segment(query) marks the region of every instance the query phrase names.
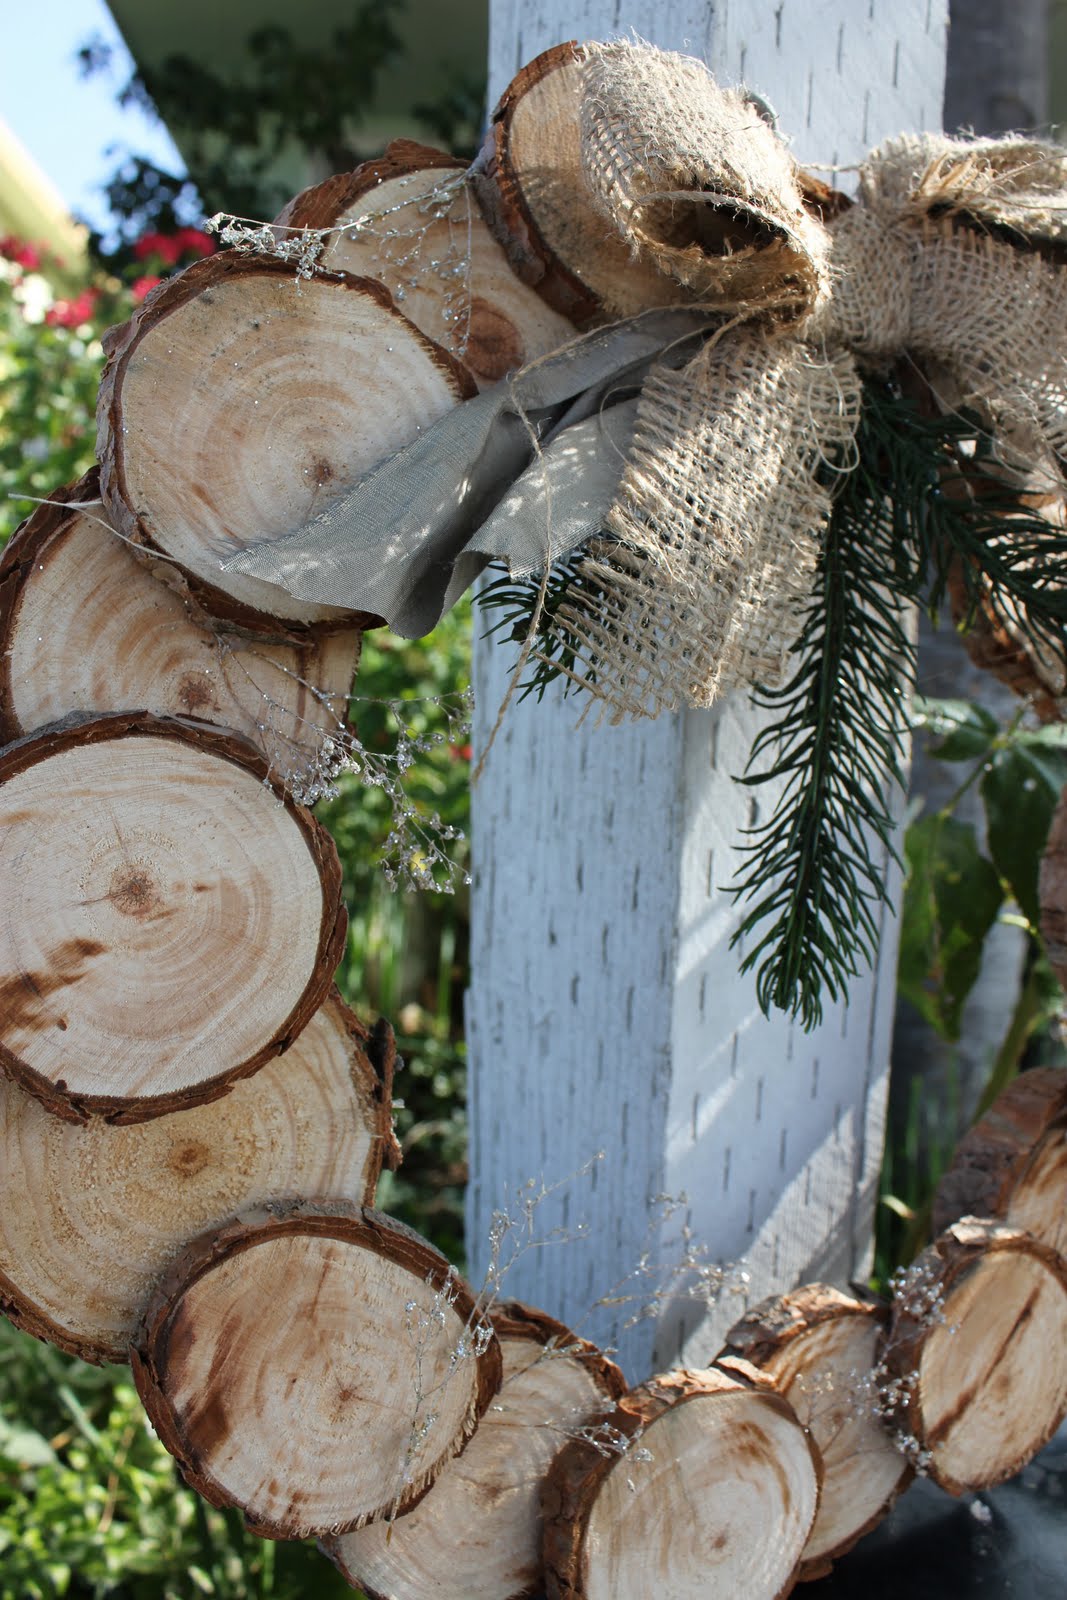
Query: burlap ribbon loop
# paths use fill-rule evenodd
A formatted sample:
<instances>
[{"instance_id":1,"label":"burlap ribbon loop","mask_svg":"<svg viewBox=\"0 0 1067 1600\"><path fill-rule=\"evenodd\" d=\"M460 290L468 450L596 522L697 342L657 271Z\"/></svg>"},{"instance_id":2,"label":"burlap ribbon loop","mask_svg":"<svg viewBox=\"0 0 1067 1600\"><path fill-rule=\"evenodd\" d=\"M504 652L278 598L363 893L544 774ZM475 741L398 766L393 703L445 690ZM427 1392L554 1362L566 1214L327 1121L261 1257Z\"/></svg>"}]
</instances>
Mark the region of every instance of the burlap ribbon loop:
<instances>
[{"instance_id":1,"label":"burlap ribbon loop","mask_svg":"<svg viewBox=\"0 0 1067 1600\"><path fill-rule=\"evenodd\" d=\"M592 200L637 255L643 255L702 299L718 306L772 312L784 318L802 317L814 308L828 287L828 241L821 223L805 210L795 162L751 101L736 91L719 88L701 61L624 42L584 47L582 71L581 140L583 173Z\"/></svg>"},{"instance_id":2,"label":"burlap ribbon loop","mask_svg":"<svg viewBox=\"0 0 1067 1600\"><path fill-rule=\"evenodd\" d=\"M561 613L596 695L612 719L711 704L729 689L782 683L791 643L799 631L830 503L828 484L847 464L859 417L862 370L887 370L906 356L916 358L945 410L970 409L985 418L1011 481L1061 507L1067 442L1067 278L1052 250L1067 225L1067 156L1053 147L1016 139L970 143L933 136L896 140L873 152L861 170L860 199L824 228L796 224L799 189L788 155L737 95L715 89L701 65L631 46L612 46L587 52L586 175L595 200L633 244L696 290L737 294L736 309L756 314L783 302L803 278L794 260L797 242L811 242L808 313L791 327L754 315L677 371L649 373L639 403L635 436L608 523L621 546L591 554L581 569L586 610ZM669 246L670 213L639 202L683 180L694 190L732 183L739 216L775 219L777 235L724 254Z\"/></svg>"},{"instance_id":3,"label":"burlap ribbon loop","mask_svg":"<svg viewBox=\"0 0 1067 1600\"><path fill-rule=\"evenodd\" d=\"M659 361L616 375L641 390L607 428L603 410L617 390L610 354L661 326L635 318L603 329L502 382L500 396L466 403L523 418L523 430L442 422L416 445L426 481L406 470L406 451L370 474L315 526L227 563L309 598L325 583L329 600L367 607L367 573L395 569L394 551L418 582L377 583L376 603L390 621L411 632L439 614L478 567L495 554L515 573L529 572L531 547L550 560L580 546L573 604L557 612L583 683L613 719L711 703L732 688L780 682L809 597L835 476L849 467L861 402L862 376L913 358L945 410L968 408L982 416L1012 482L1062 510L1067 424L1067 152L1032 140L958 141L937 134L895 139L871 153L861 170L858 199L825 221L806 206L795 162L745 95L717 87L702 63L638 44L584 46L580 82L581 171L559 158L558 182L581 186L573 207L600 211L649 271L685 285L693 324L662 337ZM570 444L565 413L556 421L531 419L530 384L603 393ZM499 499L508 472L521 475L512 495ZM606 470L582 469L592 450ZM495 471L492 452L513 454ZM682 367L678 336L691 340Z\"/></svg>"}]
</instances>

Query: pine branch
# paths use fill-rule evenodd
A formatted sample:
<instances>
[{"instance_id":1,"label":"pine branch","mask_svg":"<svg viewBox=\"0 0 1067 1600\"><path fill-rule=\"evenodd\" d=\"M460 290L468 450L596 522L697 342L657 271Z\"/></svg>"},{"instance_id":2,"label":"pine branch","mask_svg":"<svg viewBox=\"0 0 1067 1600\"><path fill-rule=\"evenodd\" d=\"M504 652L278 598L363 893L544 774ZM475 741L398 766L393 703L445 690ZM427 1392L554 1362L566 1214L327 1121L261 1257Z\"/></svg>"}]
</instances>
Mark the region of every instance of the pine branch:
<instances>
[{"instance_id":1,"label":"pine branch","mask_svg":"<svg viewBox=\"0 0 1067 1600\"><path fill-rule=\"evenodd\" d=\"M762 1009L784 1008L810 1029L876 954L888 861L895 858L892 792L901 785L907 696L914 683L914 653L902 623L904 606L921 601L936 618L947 596L950 576L962 575L972 617L984 602L1005 613L1036 643L1067 655L1067 533L1036 511L1006 475L983 419L971 414L927 415L893 383L871 380L866 386L854 470L834 478L832 513L806 614L792 652L793 676L783 688L754 690L754 700L775 715L755 741L742 782L754 789L774 781L780 790L770 819L746 833L746 862L730 891L749 906L733 943L758 939L744 954L742 971L757 970L757 995ZM561 606L597 612L598 593L583 569L581 548L554 565L538 630L539 646L523 693L542 697L550 681L563 675L569 689L592 675L556 624ZM523 641L533 620L538 583L503 578L483 591L480 603L501 615L490 631Z\"/></svg>"},{"instance_id":2,"label":"pine branch","mask_svg":"<svg viewBox=\"0 0 1067 1600\"><path fill-rule=\"evenodd\" d=\"M914 684L914 654L901 623L903 606L922 599L935 619L946 598L950 573L962 573L972 616L985 598L1001 615L1007 608L1032 641L1067 652L1067 534L1034 510L1006 477L988 431L974 414L926 415L894 385L871 381L866 385L856 467L838 488L808 611L793 652L797 668L781 690L756 690L755 701L778 715L756 740L742 782L752 786L786 780L769 822L749 831L748 866L730 892L753 904L733 941L735 945L762 929L741 970L757 969L757 995L762 1009L784 1008L810 1029L822 1019L824 999L836 1000L877 951L877 904L886 899L885 866L895 853L890 795L902 779L906 696ZM766 755L771 763L761 772L752 769Z\"/></svg>"},{"instance_id":3,"label":"pine branch","mask_svg":"<svg viewBox=\"0 0 1067 1600\"><path fill-rule=\"evenodd\" d=\"M529 675L521 684L517 695L520 702L532 693L539 703L552 683L562 678L564 695L587 683L596 683L595 670L579 659L571 632L557 626L558 611L564 605L597 614L600 586L581 568L588 551L588 543L569 552L553 563L540 617L535 616L541 574L517 580L505 575L484 586L475 597L481 608L499 615L482 637L498 636L523 644L536 618L537 644L530 657Z\"/></svg>"},{"instance_id":4,"label":"pine branch","mask_svg":"<svg viewBox=\"0 0 1067 1600\"><path fill-rule=\"evenodd\" d=\"M891 790L904 782L900 764L905 747L904 687L914 675L914 650L903 626L901 605L917 593L920 569L899 540L894 506L884 501L880 478L878 431L864 417L859 439L859 465L839 485L803 626L792 651L796 670L783 688L756 690L754 701L777 716L756 738L742 782L753 787L785 781L769 821L746 831L748 864L730 891L752 905L731 943L736 945L761 929L757 944L746 952L741 971L756 969L757 1000L765 1013L775 1007L795 1014L807 1030L821 1022L825 998L833 1001L845 995L849 980L874 959L878 941L877 905L886 899L885 865L894 856ZM754 770L765 755L771 758L763 770Z\"/></svg>"}]
</instances>

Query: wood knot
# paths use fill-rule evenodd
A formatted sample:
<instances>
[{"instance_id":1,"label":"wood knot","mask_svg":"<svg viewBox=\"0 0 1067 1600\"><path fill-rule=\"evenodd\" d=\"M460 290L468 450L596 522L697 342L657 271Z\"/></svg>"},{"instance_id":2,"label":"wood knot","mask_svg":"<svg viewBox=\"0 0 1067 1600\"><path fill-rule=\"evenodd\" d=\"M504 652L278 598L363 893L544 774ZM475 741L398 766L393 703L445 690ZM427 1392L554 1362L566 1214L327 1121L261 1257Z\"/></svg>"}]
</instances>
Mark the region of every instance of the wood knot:
<instances>
[{"instance_id":1,"label":"wood knot","mask_svg":"<svg viewBox=\"0 0 1067 1600\"><path fill-rule=\"evenodd\" d=\"M204 1170L211 1160L211 1148L203 1142L191 1141L176 1148L169 1158L168 1165L175 1174L184 1178L192 1178Z\"/></svg>"},{"instance_id":2,"label":"wood knot","mask_svg":"<svg viewBox=\"0 0 1067 1600\"><path fill-rule=\"evenodd\" d=\"M107 898L120 913L143 920L157 913L163 904L162 897L152 876L145 868L124 866L114 874Z\"/></svg>"},{"instance_id":3,"label":"wood knot","mask_svg":"<svg viewBox=\"0 0 1067 1600\"><path fill-rule=\"evenodd\" d=\"M479 378L494 382L523 365L525 350L518 328L500 310L482 298L476 297L471 301L468 340L463 360Z\"/></svg>"},{"instance_id":4,"label":"wood knot","mask_svg":"<svg viewBox=\"0 0 1067 1600\"><path fill-rule=\"evenodd\" d=\"M177 698L184 711L193 715L205 710L219 710L213 689L205 674L190 671L183 674L177 688Z\"/></svg>"}]
</instances>

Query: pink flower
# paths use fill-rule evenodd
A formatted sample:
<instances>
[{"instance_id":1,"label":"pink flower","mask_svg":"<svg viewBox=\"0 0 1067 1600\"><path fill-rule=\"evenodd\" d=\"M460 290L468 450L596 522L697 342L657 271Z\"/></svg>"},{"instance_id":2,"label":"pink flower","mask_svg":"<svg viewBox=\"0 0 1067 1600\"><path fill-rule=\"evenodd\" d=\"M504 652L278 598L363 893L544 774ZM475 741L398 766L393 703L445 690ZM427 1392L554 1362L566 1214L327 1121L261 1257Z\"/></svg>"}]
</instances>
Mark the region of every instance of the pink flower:
<instances>
[{"instance_id":1,"label":"pink flower","mask_svg":"<svg viewBox=\"0 0 1067 1600\"><path fill-rule=\"evenodd\" d=\"M131 285L131 292L134 299L138 303L142 302L153 289L163 281L161 277L156 275L148 275L137 278Z\"/></svg>"},{"instance_id":2,"label":"pink flower","mask_svg":"<svg viewBox=\"0 0 1067 1600\"><path fill-rule=\"evenodd\" d=\"M45 314L44 320L48 325L76 329L90 320L101 292L94 288L86 288L75 299L68 301L57 301Z\"/></svg>"},{"instance_id":3,"label":"pink flower","mask_svg":"<svg viewBox=\"0 0 1067 1600\"><path fill-rule=\"evenodd\" d=\"M183 253L193 253L200 257L205 257L214 253L217 247L213 238L202 230L191 228L182 228L175 237L180 246Z\"/></svg>"},{"instance_id":4,"label":"pink flower","mask_svg":"<svg viewBox=\"0 0 1067 1600\"><path fill-rule=\"evenodd\" d=\"M178 236L170 236L155 232L144 235L133 244L133 254L136 259L143 260L155 256L168 265L176 265L183 251Z\"/></svg>"},{"instance_id":5,"label":"pink flower","mask_svg":"<svg viewBox=\"0 0 1067 1600\"><path fill-rule=\"evenodd\" d=\"M31 245L22 242L11 236L0 239L0 255L27 270L33 272L39 270L42 260L40 251Z\"/></svg>"}]
</instances>

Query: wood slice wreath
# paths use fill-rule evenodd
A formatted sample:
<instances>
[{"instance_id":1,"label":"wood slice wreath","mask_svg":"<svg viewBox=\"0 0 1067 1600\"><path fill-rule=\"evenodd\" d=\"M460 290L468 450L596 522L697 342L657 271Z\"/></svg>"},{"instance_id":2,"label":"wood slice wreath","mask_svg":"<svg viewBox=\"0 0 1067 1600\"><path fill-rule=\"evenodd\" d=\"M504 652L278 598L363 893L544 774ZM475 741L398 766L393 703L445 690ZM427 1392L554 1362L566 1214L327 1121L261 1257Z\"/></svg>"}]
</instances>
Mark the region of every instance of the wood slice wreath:
<instances>
[{"instance_id":1,"label":"wood slice wreath","mask_svg":"<svg viewBox=\"0 0 1067 1600\"><path fill-rule=\"evenodd\" d=\"M764 1600L776 1600L792 1589L796 1568L816 1517L821 1469L818 1453L787 1402L741 1362L733 1370L677 1371L648 1381L623 1398L602 1423L632 1448L607 1450L580 1439L566 1445L550 1469L544 1490L545 1558L548 1600L631 1600L664 1593L674 1600L703 1600L710 1593Z\"/></svg>"},{"instance_id":2,"label":"wood slice wreath","mask_svg":"<svg viewBox=\"0 0 1067 1600\"><path fill-rule=\"evenodd\" d=\"M802 1424L809 1429L822 1457L823 1475L819 1508L798 1575L802 1580L820 1576L884 1516L912 1476L912 1468L895 1447L879 1417L874 1375L889 1316L889 1306L872 1300L861 1300L826 1285L812 1284L761 1303L729 1330L725 1354L740 1356L755 1365L789 1401Z\"/></svg>"},{"instance_id":3,"label":"wood slice wreath","mask_svg":"<svg viewBox=\"0 0 1067 1600\"><path fill-rule=\"evenodd\" d=\"M319 261L323 267L380 280L415 326L463 362L483 388L573 337L574 328L513 274L504 252L480 214L465 179L466 163L430 147L399 139L388 146L383 157L301 193L282 212L276 222L287 229L330 230Z\"/></svg>"},{"instance_id":4,"label":"wood slice wreath","mask_svg":"<svg viewBox=\"0 0 1067 1600\"><path fill-rule=\"evenodd\" d=\"M243 740L207 724L132 713L71 722L10 745L0 756L0 825L5 837L5 892L0 930L0 1067L59 1115L80 1120L95 1112L117 1121L136 1121L210 1100L288 1046L324 999L343 947L345 925L337 851L321 824L270 784L265 762Z\"/></svg>"},{"instance_id":5,"label":"wood slice wreath","mask_svg":"<svg viewBox=\"0 0 1067 1600\"><path fill-rule=\"evenodd\" d=\"M448 1463L419 1505L393 1524L376 1523L332 1541L328 1551L346 1578L373 1600L521 1600L542 1593L540 1489L542 1479L561 1444L627 1390L621 1371L598 1350L543 1313L513 1301L491 1316L503 1352L503 1382L464 1455Z\"/></svg>"},{"instance_id":6,"label":"wood slice wreath","mask_svg":"<svg viewBox=\"0 0 1067 1600\"><path fill-rule=\"evenodd\" d=\"M991 1487L1015 1475L1051 1438L1067 1412L1067 1263L1055 1252L1018 1229L968 1218L950 1227L914 1264L895 1302L893 1322L883 1359L886 1407L914 1457L932 1479L953 1495Z\"/></svg>"},{"instance_id":7,"label":"wood slice wreath","mask_svg":"<svg viewBox=\"0 0 1067 1600\"><path fill-rule=\"evenodd\" d=\"M515 272L563 316L580 326L599 316L624 316L685 299L685 289L646 261L635 260L626 242L582 198L579 77L581 60L575 43L553 46L525 66L512 81L496 109L483 149L473 169L472 180L486 219L500 241Z\"/></svg>"},{"instance_id":8,"label":"wood slice wreath","mask_svg":"<svg viewBox=\"0 0 1067 1600\"><path fill-rule=\"evenodd\" d=\"M996 1219L1024 1231L1067 1258L1067 1071L1061 1068L1039 1068L1026 1071L1001 1094L987 1114L966 1134L937 1190L933 1215L935 1232L940 1232L964 1215Z\"/></svg>"},{"instance_id":9,"label":"wood slice wreath","mask_svg":"<svg viewBox=\"0 0 1067 1600\"><path fill-rule=\"evenodd\" d=\"M218 1101L130 1127L116 1127L96 1117L81 1126L58 1119L11 1081L0 1081L0 1151L8 1189L0 1217L0 1305L18 1326L87 1361L123 1361L158 1279L190 1239L256 1204L300 1195L329 1196L371 1205L383 1164L395 1166L400 1156L391 1129L392 1048L388 1031L373 1039L334 992L283 1057L273 1060Z\"/></svg>"},{"instance_id":10,"label":"wood slice wreath","mask_svg":"<svg viewBox=\"0 0 1067 1600\"><path fill-rule=\"evenodd\" d=\"M162 285L111 339L98 405L101 492L114 526L128 538L175 560L205 598L208 610L254 628L278 631L278 623L358 626L360 614L296 600L272 584L221 570L221 561L252 542L268 540L300 527L369 468L476 390L464 366L414 328L381 284L333 273L299 277L287 262L224 252L192 266Z\"/></svg>"},{"instance_id":11,"label":"wood slice wreath","mask_svg":"<svg viewBox=\"0 0 1067 1600\"><path fill-rule=\"evenodd\" d=\"M330 1203L328 1207L294 1203L253 1213L192 1243L157 1288L130 1356L136 1382L152 1424L191 1485L217 1506L238 1506L254 1532L280 1539L338 1534L416 1505L447 1460L461 1450L498 1389L502 1374L499 1342L467 1287L440 1254L410 1230L377 1212Z\"/></svg>"},{"instance_id":12,"label":"wood slice wreath","mask_svg":"<svg viewBox=\"0 0 1067 1600\"><path fill-rule=\"evenodd\" d=\"M192 600L169 563L159 560L151 570L108 528L96 468L76 484L56 492L9 542L0 561L0 741L12 741L75 713L144 709L158 716L196 717L235 730L259 748L275 776L300 789L321 759L323 741L345 729L349 694L359 658L362 633L357 629L308 631L292 643L248 638L207 615Z\"/></svg>"}]
</instances>

